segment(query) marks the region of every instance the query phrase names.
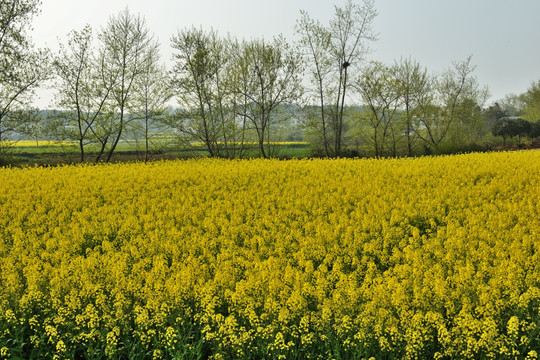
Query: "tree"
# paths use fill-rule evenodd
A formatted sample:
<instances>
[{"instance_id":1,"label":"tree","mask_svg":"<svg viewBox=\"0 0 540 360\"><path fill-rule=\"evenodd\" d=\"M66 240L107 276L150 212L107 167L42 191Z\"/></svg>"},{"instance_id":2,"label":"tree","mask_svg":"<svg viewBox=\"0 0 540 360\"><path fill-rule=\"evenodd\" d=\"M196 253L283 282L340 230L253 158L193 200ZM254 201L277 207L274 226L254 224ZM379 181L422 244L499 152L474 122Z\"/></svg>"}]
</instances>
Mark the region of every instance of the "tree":
<instances>
[{"instance_id":1,"label":"tree","mask_svg":"<svg viewBox=\"0 0 540 360\"><path fill-rule=\"evenodd\" d=\"M521 96L514 94L507 94L504 98L499 100L499 103L505 115L503 116L521 116L523 112L524 105Z\"/></svg>"},{"instance_id":2,"label":"tree","mask_svg":"<svg viewBox=\"0 0 540 360\"><path fill-rule=\"evenodd\" d=\"M536 81L538 82L533 82L526 92L519 97L523 104L523 118L531 122L535 122L540 120L540 80Z\"/></svg>"},{"instance_id":3,"label":"tree","mask_svg":"<svg viewBox=\"0 0 540 360\"><path fill-rule=\"evenodd\" d=\"M493 135L497 136L501 136L503 139L503 145L506 145L506 139L516 136L520 137L525 136L529 133L532 125L525 120L521 118L515 117L505 117L498 120L495 124L492 130ZM520 139L517 141L520 142Z\"/></svg>"},{"instance_id":4,"label":"tree","mask_svg":"<svg viewBox=\"0 0 540 360\"><path fill-rule=\"evenodd\" d=\"M373 0L364 0L362 5L354 4L351 0L347 0L344 8L335 7L335 17L330 21L331 43L331 51L336 65L338 65L338 76L337 91L333 119L335 150L337 156L341 156L342 142L344 123L343 118L346 95L348 88L348 75L349 67L358 67L360 62L368 51L366 41L374 41L376 37L372 29L373 22L377 14L375 9Z\"/></svg>"},{"instance_id":5,"label":"tree","mask_svg":"<svg viewBox=\"0 0 540 360\"><path fill-rule=\"evenodd\" d=\"M486 100L489 93L487 89L480 86L476 78L472 74L476 68L470 64L472 58L470 55L465 61L453 63L453 67L439 77L435 83L435 87L436 93L432 96L427 96L421 101L419 106L420 112L419 119L421 123L421 127L417 129L417 134L425 143L428 146L438 150L443 141L447 139L451 129L457 129L458 134L463 134L471 123L477 119L475 109L480 107ZM470 117L471 114L475 114L475 117Z\"/></svg>"},{"instance_id":6,"label":"tree","mask_svg":"<svg viewBox=\"0 0 540 360\"><path fill-rule=\"evenodd\" d=\"M493 128L497 120L504 117L509 116L505 111L498 101L494 103L487 108L482 110L481 115L483 119L484 127L488 132Z\"/></svg>"},{"instance_id":7,"label":"tree","mask_svg":"<svg viewBox=\"0 0 540 360\"><path fill-rule=\"evenodd\" d=\"M345 125L344 116L345 101L349 86L349 77L361 68L362 62L369 49L367 43L376 40L376 36L372 28L377 13L375 9L373 0L363 0L360 5L348 0L344 7L335 6L335 14L328 27L324 27L312 19L304 12L297 25L301 36L301 44L307 52L313 69L312 77L321 106L321 121L325 121L322 127L324 141L330 143L324 147L327 154L331 153L335 156L340 156L342 152ZM326 111L328 103L328 116ZM333 140L332 144L328 141Z\"/></svg>"},{"instance_id":8,"label":"tree","mask_svg":"<svg viewBox=\"0 0 540 360\"><path fill-rule=\"evenodd\" d=\"M432 90L432 83L431 79L427 73L427 69L421 67L419 63L410 59L402 59L395 64L396 70L397 84L400 88L401 98L401 104L406 127L405 132L407 140L407 156L413 156L413 146L418 128L416 123L421 105L426 99L430 97Z\"/></svg>"},{"instance_id":9,"label":"tree","mask_svg":"<svg viewBox=\"0 0 540 360\"><path fill-rule=\"evenodd\" d=\"M529 136L531 129L531 124L530 122L526 120L521 118L516 118L518 119L514 119L516 131L516 135L518 136L518 144L522 143L521 142L521 138Z\"/></svg>"},{"instance_id":10,"label":"tree","mask_svg":"<svg viewBox=\"0 0 540 360\"><path fill-rule=\"evenodd\" d=\"M8 138L10 134L16 134L19 130L25 126L24 120L28 118L19 116L21 110L29 108L35 90L39 85L48 75L48 69L45 67L43 59L45 52L40 52L21 55L20 62L2 73L7 76L0 80L0 143Z\"/></svg>"},{"instance_id":11,"label":"tree","mask_svg":"<svg viewBox=\"0 0 540 360\"><path fill-rule=\"evenodd\" d=\"M230 82L233 93L239 97L246 100L242 103L237 104L236 111L239 116L249 119L255 129L257 136L257 141L261 155L266 158L271 155L271 130L276 109L283 104L293 103L299 100L303 94L302 79L301 75L303 68L301 55L289 46L283 37L279 36L269 43L262 40L253 40L242 44L235 58L233 67L231 70L232 78Z\"/></svg>"},{"instance_id":12,"label":"tree","mask_svg":"<svg viewBox=\"0 0 540 360\"><path fill-rule=\"evenodd\" d=\"M495 102L495 104L488 107L488 108L483 110L483 115L486 121L490 123L494 123L499 119L506 116L511 116L507 114L506 115L505 111L498 102Z\"/></svg>"},{"instance_id":13,"label":"tree","mask_svg":"<svg viewBox=\"0 0 540 360\"><path fill-rule=\"evenodd\" d=\"M530 129L528 134L527 135L532 142L533 140L539 137L540 137L540 122L534 122L530 124Z\"/></svg>"},{"instance_id":14,"label":"tree","mask_svg":"<svg viewBox=\"0 0 540 360\"><path fill-rule=\"evenodd\" d=\"M331 136L328 126L328 108L329 98L331 94L328 86L332 72L332 64L331 55L329 50L330 46L331 34L320 22L310 18L307 12L301 10L301 18L297 21L296 28L301 35L300 44L304 50L304 55L306 63L310 63L309 76L313 88L309 95L318 105L320 117L319 121L315 121L311 127L316 129L321 135L321 140L324 153L327 157L332 155L330 147L333 142ZM316 116L310 116L310 120L316 118ZM307 111L311 115L313 115L311 111ZM314 109L312 106L307 109Z\"/></svg>"},{"instance_id":15,"label":"tree","mask_svg":"<svg viewBox=\"0 0 540 360\"><path fill-rule=\"evenodd\" d=\"M104 137L104 139L112 138L112 143L108 151L106 161L109 162L121 138L127 124L136 119L135 103L134 99L137 92L138 78L144 74L145 68L146 55L151 51L158 48L158 44L150 34L145 21L141 16L133 16L127 8L116 16L111 17L108 23L98 36L101 42L101 53L107 68L105 72L108 78L114 78L116 81L111 91L110 114L114 119L109 128L112 132Z\"/></svg>"},{"instance_id":16,"label":"tree","mask_svg":"<svg viewBox=\"0 0 540 360\"><path fill-rule=\"evenodd\" d=\"M96 59L92 45L92 28L88 25L79 31L73 31L68 34L67 46L61 44L59 53L55 58L53 64L57 77L56 90L57 88L56 105L61 111L59 115L60 119L57 130L62 132L59 136L63 139L74 140L78 143L81 163L85 161L85 147L89 142L99 140L96 136L96 122L100 121L116 78L106 77L104 71L105 64L104 59Z\"/></svg>"},{"instance_id":17,"label":"tree","mask_svg":"<svg viewBox=\"0 0 540 360\"><path fill-rule=\"evenodd\" d=\"M42 1L36 0L3 0L0 4L0 74L2 81L10 77L10 65L13 66L14 62L19 63L24 57L30 44L25 31L34 16L39 12L39 7Z\"/></svg>"},{"instance_id":18,"label":"tree","mask_svg":"<svg viewBox=\"0 0 540 360\"><path fill-rule=\"evenodd\" d=\"M367 121L372 130L371 135L371 139L373 143L375 156L377 157L382 156L388 135L393 135L392 144L392 155L396 156L396 127L398 116L398 109L401 99L401 91L396 74L398 68L394 67L388 67L381 63L373 61L369 64L355 84L355 87L360 94L364 103L367 107L364 117Z\"/></svg>"},{"instance_id":19,"label":"tree","mask_svg":"<svg viewBox=\"0 0 540 360\"><path fill-rule=\"evenodd\" d=\"M204 143L206 148L211 156L232 157L241 153L242 145L239 152L236 151L238 137L235 119L233 94L229 86L228 74L231 68L233 59L233 47L231 39L222 38L213 30L206 32L201 29L192 28L180 31L177 35L172 38L172 46L175 51L174 57L176 62L173 71L173 84L180 109L176 117L174 126L190 137Z\"/></svg>"},{"instance_id":20,"label":"tree","mask_svg":"<svg viewBox=\"0 0 540 360\"><path fill-rule=\"evenodd\" d=\"M453 144L464 145L473 144L477 142L489 132L489 127L485 126L484 118L482 116L482 106L485 100L483 97L481 100L470 97L462 100L455 109L455 121L448 134L448 138Z\"/></svg>"},{"instance_id":21,"label":"tree","mask_svg":"<svg viewBox=\"0 0 540 360\"><path fill-rule=\"evenodd\" d=\"M143 70L140 77L138 78L137 91L135 98L136 105L140 114L139 117L142 121L140 125L135 126L135 132L143 134L144 142L144 161L148 162L150 151L150 143L152 139L152 132L156 131L160 125L166 112L166 104L172 96L171 90L165 67L160 62L160 55L156 48L150 47L144 57Z\"/></svg>"},{"instance_id":22,"label":"tree","mask_svg":"<svg viewBox=\"0 0 540 360\"><path fill-rule=\"evenodd\" d=\"M0 147L3 147L4 142L10 137L21 131L25 126L25 122L29 117L20 115L29 107L34 91L48 75L47 60L47 51L43 50L33 51L31 41L27 36L26 31L34 15L38 14L40 1L34 0L3 0L0 4Z\"/></svg>"},{"instance_id":23,"label":"tree","mask_svg":"<svg viewBox=\"0 0 540 360\"><path fill-rule=\"evenodd\" d=\"M510 135L513 131L509 128L513 125L512 124L509 118L502 118L498 120L497 120L494 125L492 129L492 134L495 136L499 136L503 138L503 145L506 145L506 140Z\"/></svg>"}]
</instances>

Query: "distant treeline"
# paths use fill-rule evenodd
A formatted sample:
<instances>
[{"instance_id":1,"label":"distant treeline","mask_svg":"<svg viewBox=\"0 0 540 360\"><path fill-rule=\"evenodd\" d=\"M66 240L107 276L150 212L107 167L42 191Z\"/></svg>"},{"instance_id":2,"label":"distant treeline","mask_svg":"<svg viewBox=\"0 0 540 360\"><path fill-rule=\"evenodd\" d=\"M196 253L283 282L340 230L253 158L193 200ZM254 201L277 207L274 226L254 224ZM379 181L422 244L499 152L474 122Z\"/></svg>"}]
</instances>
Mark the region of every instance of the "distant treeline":
<instances>
[{"instance_id":1,"label":"distant treeline","mask_svg":"<svg viewBox=\"0 0 540 360\"><path fill-rule=\"evenodd\" d=\"M174 136L179 146L196 142L203 143L209 155L217 157L241 157L246 153L243 144L256 143L260 157L274 157L271 144L276 141L304 140L310 142L313 156L337 157L350 156L408 156L480 149L509 140L533 142L539 135L540 105L540 81L536 82L522 95L510 95L491 106L485 106L490 92L475 78L472 57L453 63L445 73L432 74L415 59L400 59L391 64L366 60L369 46L377 39L372 25L377 14L372 0L349 1L342 7L336 6L333 19L326 26L302 10L296 25L297 41L292 42L279 35L271 40L254 39L247 41L198 28L184 28L172 37L171 44L174 51L174 65L168 70L160 58L158 41L153 37L142 16L131 14L127 9L110 18L106 26L95 32L90 25L69 33L58 54L53 55L46 49L34 50L26 32L41 3L36 0L6 0L0 7L0 156L9 151L12 140L22 137L52 139L77 143L81 161L110 161L120 141L135 137L143 141L147 161L155 139ZM44 113L32 108L33 93L45 82L55 89L54 111ZM92 148L92 159L87 158L88 148Z\"/></svg>"}]
</instances>

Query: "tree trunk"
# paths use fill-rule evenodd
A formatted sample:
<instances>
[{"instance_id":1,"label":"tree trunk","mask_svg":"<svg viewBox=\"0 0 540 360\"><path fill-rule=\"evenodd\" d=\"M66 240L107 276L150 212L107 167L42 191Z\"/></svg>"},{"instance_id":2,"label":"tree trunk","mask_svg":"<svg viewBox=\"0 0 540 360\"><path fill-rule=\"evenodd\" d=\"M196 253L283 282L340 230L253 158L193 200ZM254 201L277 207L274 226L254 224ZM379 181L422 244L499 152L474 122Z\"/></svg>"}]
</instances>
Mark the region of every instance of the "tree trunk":
<instances>
[{"instance_id":1,"label":"tree trunk","mask_svg":"<svg viewBox=\"0 0 540 360\"><path fill-rule=\"evenodd\" d=\"M80 162L83 163L85 158L84 150L84 146L83 139L82 136L79 140L80 154Z\"/></svg>"},{"instance_id":2,"label":"tree trunk","mask_svg":"<svg viewBox=\"0 0 540 360\"><path fill-rule=\"evenodd\" d=\"M347 69L348 67L345 62L344 67L344 72L343 89L340 107L339 120L338 118L339 124L338 128L339 136L338 134L339 139L337 151L339 157L341 155L342 139L343 126L343 122L344 104L346 91L347 81Z\"/></svg>"}]
</instances>

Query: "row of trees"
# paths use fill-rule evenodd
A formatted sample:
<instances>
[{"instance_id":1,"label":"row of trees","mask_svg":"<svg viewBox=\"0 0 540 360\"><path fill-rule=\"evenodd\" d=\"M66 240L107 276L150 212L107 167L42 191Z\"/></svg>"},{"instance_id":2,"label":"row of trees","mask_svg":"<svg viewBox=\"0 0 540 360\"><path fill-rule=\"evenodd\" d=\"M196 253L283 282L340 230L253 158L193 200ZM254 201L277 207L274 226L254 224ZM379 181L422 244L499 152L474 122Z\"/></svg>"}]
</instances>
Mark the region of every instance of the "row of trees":
<instances>
[{"instance_id":1,"label":"row of trees","mask_svg":"<svg viewBox=\"0 0 540 360\"><path fill-rule=\"evenodd\" d=\"M28 86L13 96L19 102L7 104L5 112L13 126L6 128L7 119L0 118L0 129L7 133L39 133L31 135L78 142L80 161L87 161L87 148L92 148L96 161L110 161L116 148L127 132L144 138L147 160L152 136L177 134L185 141L202 141L211 155L229 157L242 156L247 143L256 142L263 157L271 156L271 133L278 110L284 105L296 102L302 95L302 59L281 36L270 41L260 40L243 41L220 37L216 32L193 28L182 30L172 38L171 44L175 51L173 68L169 73L161 63L158 43L150 33L143 18L131 14L127 9L116 16L112 16L106 26L96 34L90 26L69 33L67 43L60 45L60 50L50 63L33 64L27 68L40 68L43 75L37 80L52 79L56 94L54 105L58 111L54 117L48 119L47 126L27 126L30 122L22 119L19 114L29 114L29 103L24 102L23 93L31 98L30 86L34 83L21 78ZM22 33L28 19L37 12L37 1L11 0L12 8L25 13L27 17L18 21L2 8L2 16ZM179 108L172 112L166 105L174 97ZM157 130L166 125L166 132L159 134ZM22 58L20 66L25 69ZM2 81L3 88L8 82Z\"/></svg>"},{"instance_id":2,"label":"row of trees","mask_svg":"<svg viewBox=\"0 0 540 360\"><path fill-rule=\"evenodd\" d=\"M488 97L488 89L480 86L473 74L474 69L470 57L462 62L457 62L446 72L438 76L429 75L427 69L412 59L403 59L390 66L377 62L369 62L353 85L366 109L357 117L365 121L358 122L351 135L365 139L365 142L370 143L376 156L387 155L396 156L404 154L410 156L418 152L418 147L432 151L441 151L441 147L448 142L465 144L476 141L483 132L480 113L483 105Z\"/></svg>"},{"instance_id":3,"label":"row of trees","mask_svg":"<svg viewBox=\"0 0 540 360\"><path fill-rule=\"evenodd\" d=\"M172 116L165 120L168 126L179 132L204 143L211 156L242 156L247 141L254 140L257 144L261 155L265 157L271 156L272 130L275 124L277 111L281 106L298 101L302 95L302 62L298 53L293 50L283 37L277 37L270 41L259 40L243 41L221 37L214 31L207 32L200 29L193 28L180 31L172 40L172 46L175 51L175 65L172 72L172 89L176 96L180 109Z\"/></svg>"},{"instance_id":4,"label":"row of trees","mask_svg":"<svg viewBox=\"0 0 540 360\"><path fill-rule=\"evenodd\" d=\"M175 53L175 66L169 75L160 63L157 42L150 36L142 18L132 16L127 9L115 17L111 17L109 23L98 35L98 47L92 48L92 32L90 27L70 33L68 47L63 47L53 64L59 79L59 95L57 104L65 118L55 128L65 130L61 137L75 140L79 143L82 161L84 161L84 145L99 142L100 148L96 161L107 151L106 161L109 161L125 129L144 134L147 160L152 130L159 124L165 124L189 141L195 140L203 142L211 156L241 157L249 128L254 133L262 156L267 157L273 111L278 105L297 100L301 94L300 63L282 37L270 42L256 40L244 42L220 38L215 31L208 32L194 28L182 30L171 39ZM166 113L166 104L174 95L180 107L177 111Z\"/></svg>"},{"instance_id":5,"label":"row of trees","mask_svg":"<svg viewBox=\"0 0 540 360\"><path fill-rule=\"evenodd\" d=\"M497 120L494 125L492 129L493 135L503 137L503 145L506 145L506 140L509 138L518 137L518 143L520 143L522 137L530 138L531 140L540 137L540 122L532 123L520 117L504 117Z\"/></svg>"},{"instance_id":6,"label":"row of trees","mask_svg":"<svg viewBox=\"0 0 540 360\"><path fill-rule=\"evenodd\" d=\"M491 127L493 135L502 137L504 146L507 139L517 137L518 145L524 137L533 141L540 136L540 80L532 83L530 87L523 93L519 95L511 94L485 109L483 113L486 121Z\"/></svg>"},{"instance_id":7,"label":"row of trees","mask_svg":"<svg viewBox=\"0 0 540 360\"><path fill-rule=\"evenodd\" d=\"M133 123L142 124L142 131L147 134L154 119L162 110L170 95L164 68L159 65L159 44L150 34L142 17L130 15L127 10L110 19L109 24L97 35L98 45L94 47L94 39L92 30L89 25L80 31L72 31L69 35L67 45L62 45L59 53L55 58L53 64L57 89L56 106L63 111L52 128L56 130L55 135L61 139L76 140L79 146L81 161L85 161L85 145L98 143L99 149L96 159L98 162L104 155L106 162L110 160L125 130ZM146 145L148 149L148 135Z\"/></svg>"},{"instance_id":8,"label":"row of trees","mask_svg":"<svg viewBox=\"0 0 540 360\"><path fill-rule=\"evenodd\" d=\"M26 111L30 106L35 91L38 87L48 76L48 68L47 64L48 54L46 50L33 48L32 44L25 31L30 24L32 19L39 11L39 2L31 0L2 0L0 4L0 157L5 149L2 145L8 140L10 134L27 126L32 120L32 114Z\"/></svg>"},{"instance_id":9,"label":"row of trees","mask_svg":"<svg viewBox=\"0 0 540 360\"><path fill-rule=\"evenodd\" d=\"M481 141L501 117L522 114L534 123L540 116L540 82L532 86L527 93L513 100L515 114L492 107L483 109L489 93L474 77L471 58L456 63L444 74L432 75L414 59L401 59L390 65L366 60L370 45L377 39L372 25L377 14L372 0L349 1L342 7L336 7L332 20L326 26L302 11L295 28L300 37L294 46L280 36L270 40L242 40L197 28L186 28L171 38L171 45L174 51L174 66L168 71L160 59L158 42L149 31L144 19L126 10L110 18L106 26L96 32L89 26L70 33L58 54L52 56L45 50L33 50L25 31L39 7L38 0L5 0L0 9L0 144L16 132L78 143L81 161L86 161L91 148L95 161L110 161L120 141L129 135L143 139L147 160L153 138L175 135L187 143L197 141L203 144L211 156L230 157L244 156L248 144L255 143L262 157L274 156L272 144L283 118L291 118L304 129L304 137L311 142L317 154L330 157L347 155L354 151L380 156L413 155L423 151L437 152L448 143L463 145ZM42 127L35 112L29 111L34 90L46 79L51 79L56 90L54 107L60 111ZM172 100L178 105L174 111L168 105Z\"/></svg>"}]
</instances>

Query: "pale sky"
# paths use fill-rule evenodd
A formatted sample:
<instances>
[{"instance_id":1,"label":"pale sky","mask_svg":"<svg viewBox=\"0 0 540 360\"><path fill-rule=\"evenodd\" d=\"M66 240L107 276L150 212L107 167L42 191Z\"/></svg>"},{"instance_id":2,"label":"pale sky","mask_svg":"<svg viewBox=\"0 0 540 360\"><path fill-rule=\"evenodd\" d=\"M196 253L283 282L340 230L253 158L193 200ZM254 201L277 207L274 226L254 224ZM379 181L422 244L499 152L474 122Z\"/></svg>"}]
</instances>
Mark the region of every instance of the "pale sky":
<instances>
[{"instance_id":1,"label":"pale sky","mask_svg":"<svg viewBox=\"0 0 540 360\"><path fill-rule=\"evenodd\" d=\"M473 56L472 63L477 66L475 73L480 83L488 86L492 95L490 103L510 93L518 94L526 91L532 82L540 79L540 0L376 0L375 4L378 14L374 24L375 31L379 33L379 40L370 45L373 50L368 59L379 60L389 64L402 57L411 57L427 68L430 73L440 73L450 67L452 62L463 60L469 55ZM58 48L58 38L64 40L67 33L74 29L80 29L89 23L96 31L106 24L109 16L119 14L127 5L132 13L144 15L150 29L160 41L163 60L170 67L171 61L170 37L182 28L194 26L206 29L212 28L224 35L228 33L239 38L270 38L281 33L292 42L295 38L294 26L300 14L298 10L303 9L326 25L334 13L334 4L343 5L345 0L139 0L132 1L119 0L43 0L41 15L34 19L32 37L38 47L49 46L55 53ZM43 108L50 107L51 91L39 91L40 97L34 105Z\"/></svg>"}]
</instances>

